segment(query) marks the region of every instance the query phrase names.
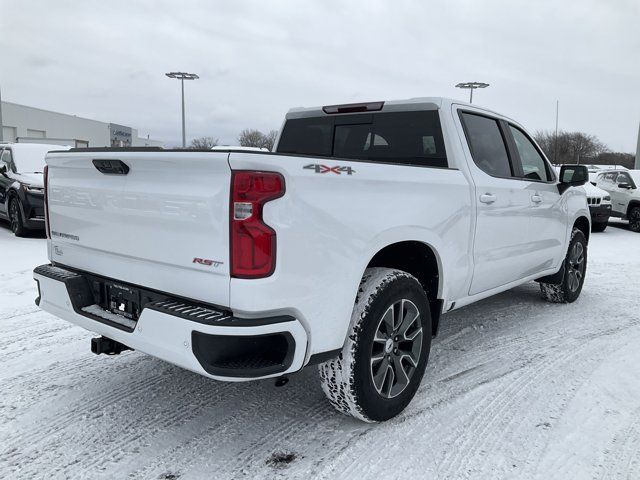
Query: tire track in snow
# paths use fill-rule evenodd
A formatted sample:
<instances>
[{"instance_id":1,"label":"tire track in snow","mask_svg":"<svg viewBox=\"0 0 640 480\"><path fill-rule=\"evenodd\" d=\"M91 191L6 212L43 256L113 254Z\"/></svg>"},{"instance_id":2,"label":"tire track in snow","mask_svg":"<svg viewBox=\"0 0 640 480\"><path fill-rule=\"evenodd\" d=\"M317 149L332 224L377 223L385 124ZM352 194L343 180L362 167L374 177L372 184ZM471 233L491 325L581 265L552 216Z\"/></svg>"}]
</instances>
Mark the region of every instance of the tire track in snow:
<instances>
[{"instance_id":1,"label":"tire track in snow","mask_svg":"<svg viewBox=\"0 0 640 480\"><path fill-rule=\"evenodd\" d=\"M576 344L570 352L565 349L561 355L544 355L549 352L537 352L538 361L532 362L518 379L507 384L505 388L488 399L480 402L473 410L471 423L467 427L464 438L453 441L438 470L440 476L456 478L462 476L468 471L470 465L477 469L485 467L486 456L482 460L478 461L480 451L490 452L492 447L500 441L504 431L514 431L510 428L520 411L510 407L521 403L523 398L530 402L535 400L534 393L540 379L545 378L551 372L559 372L566 371L562 366L567 365L587 348L587 344ZM497 424L501 424L501 428L497 428Z\"/></svg>"},{"instance_id":2,"label":"tire track in snow","mask_svg":"<svg viewBox=\"0 0 640 480\"><path fill-rule=\"evenodd\" d=\"M592 334L581 335L573 338L571 344L552 346L551 351L538 352L544 355L541 360L528 368L529 372L535 367L535 372L528 375L523 379L518 379L514 384L509 386L492 401L485 407L476 410L472 430L466 435L467 441L462 445L458 445L451 451L456 455L449 455L444 464L444 473L454 477L467 471L472 464L477 469L486 468L487 456L481 452L492 452L498 444L503 441L502 432L514 432L513 423L522 424L524 418L516 416L520 413L509 406L523 403L534 404L531 409L536 411L535 404L543 401L535 395L536 386L539 379L544 378L552 372L564 375L555 381L564 385L563 392L567 391L566 386L569 382L575 384L571 391L570 397L565 398L565 403L576 394L578 388L588 376L591 369L587 368L579 372L572 371L571 366L577 363L573 360L579 356L581 367L587 363L598 364L598 355L602 350L601 345L583 341L586 337L595 341L603 335L619 333L640 323L639 321L632 321L607 332L598 331ZM560 348L566 352L559 356L552 352ZM491 413L487 418L484 414L487 407ZM570 353L565 353L570 349Z\"/></svg>"},{"instance_id":3,"label":"tire track in snow","mask_svg":"<svg viewBox=\"0 0 640 480\"><path fill-rule=\"evenodd\" d=\"M154 424L162 428L167 421L170 425L176 415L169 414L170 411L184 412L185 410L176 409L171 402L165 402L162 414L158 415L153 414L151 418L128 413L123 416L125 423L118 431L127 433L124 435L107 437L101 434L115 433L112 429L103 429L105 419L110 417L104 413L113 410L122 412L144 404L154 391L154 386L164 390L166 385L185 394L189 392L180 380L166 383L166 373L162 372L135 383L133 389L130 382L105 394L95 395L96 391L92 390L75 401L68 410L53 421L47 421L48 428L42 432L38 431L38 424L34 425L32 429L22 433L22 437L10 438L11 444L15 441L25 443L26 438L37 438L36 442L30 442L30 446L20 452L21 456L30 460L27 468L23 469L23 473L33 472L35 478L44 467L56 472L60 469L51 469L51 465L56 464L46 455L49 450L49 445L53 442L69 428L74 428L79 421L85 426L80 433L74 436L74 441L84 446L82 459L89 458L92 463L103 462L111 451L105 448L117 441L116 452L126 445L122 440L139 440L141 436L136 436L136 432L144 432L148 434ZM177 400L187 403L185 397L177 395ZM76 460L75 468L82 464L83 460ZM4 459L0 453L0 462ZM97 448L98 452L91 451ZM96 434L100 435L97 439Z\"/></svg>"},{"instance_id":4,"label":"tire track in snow","mask_svg":"<svg viewBox=\"0 0 640 480\"><path fill-rule=\"evenodd\" d=\"M128 384L121 384L111 390L99 389L97 396L95 390L84 391L80 398L76 399L76 403L80 403L79 408L72 408L68 405L61 406L64 411L55 415L55 420L47 422L47 426L43 431L37 421L32 423L25 428L24 427L14 435L9 434L5 439L10 443L23 441L29 438L37 437L44 438L59 431L60 429L72 424L79 417L87 416L93 412L98 408L104 408L112 405L117 402L127 398L144 392L149 386L158 381L161 376L157 374L149 377L143 377L144 379L136 383L133 388Z\"/></svg>"},{"instance_id":5,"label":"tire track in snow","mask_svg":"<svg viewBox=\"0 0 640 480\"><path fill-rule=\"evenodd\" d=\"M618 432L614 436L611 447L608 451L603 473L601 479L628 479L630 480L640 478L640 408L634 411L634 419L632 423Z\"/></svg>"},{"instance_id":6,"label":"tire track in snow","mask_svg":"<svg viewBox=\"0 0 640 480\"><path fill-rule=\"evenodd\" d=\"M89 450L82 460L75 466L74 470L88 477L98 469L106 469L110 465L116 466L125 459L127 450L131 450L131 446L148 443L164 432L184 427L195 420L201 418L204 410L214 405L218 408L223 407L232 408L242 390L233 386L205 378L201 379L191 372L182 375L177 371L170 375L163 376L163 381L157 383L162 389L163 396L170 397L171 401L160 404L158 408L144 409L141 415L125 415L125 422L117 424L119 432L125 432L124 435L115 435L105 440L101 438L97 451ZM175 380L175 376L180 376L180 381ZM88 442L93 438L89 434Z\"/></svg>"},{"instance_id":7,"label":"tire track in snow","mask_svg":"<svg viewBox=\"0 0 640 480\"><path fill-rule=\"evenodd\" d=\"M307 403L308 391L300 384L291 396L277 395L272 391L270 396L264 394L270 391L252 393L250 402L241 406L235 414L220 425L216 424L207 426L183 444L178 445L165 455L161 465L148 465L130 474L135 478L152 478L167 470L181 471L187 462L191 471L206 471L209 463L213 463L218 478L233 478L234 474L242 474L237 470L243 470L243 466L252 465L252 460L257 465L263 465L268 456L284 444L291 446L287 439L292 432L301 428L308 433L309 422L314 419L320 420L326 417L327 411L333 411L322 397ZM230 437L239 436L236 446L240 448L228 454L224 453L224 445L219 445L218 436L219 431L231 433ZM194 462L184 451L189 451L194 445L207 451L215 452L215 458L198 459ZM284 422L280 420L274 426L274 419L269 412L280 414L288 410L288 419ZM265 413L265 402L268 402L268 411ZM248 423L252 427L247 430ZM261 390L266 390L263 384Z\"/></svg>"}]
</instances>

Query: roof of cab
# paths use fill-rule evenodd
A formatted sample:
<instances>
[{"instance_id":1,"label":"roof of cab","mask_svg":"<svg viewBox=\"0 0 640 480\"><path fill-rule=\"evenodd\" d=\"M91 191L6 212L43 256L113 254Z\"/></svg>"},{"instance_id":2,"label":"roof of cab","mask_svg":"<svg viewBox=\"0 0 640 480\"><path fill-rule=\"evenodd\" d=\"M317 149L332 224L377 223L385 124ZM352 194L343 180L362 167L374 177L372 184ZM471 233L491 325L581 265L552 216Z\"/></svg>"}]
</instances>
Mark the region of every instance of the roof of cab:
<instances>
[{"instance_id":1,"label":"roof of cab","mask_svg":"<svg viewBox=\"0 0 640 480\"><path fill-rule=\"evenodd\" d=\"M387 112L400 111L433 110L441 109L446 110L450 108L452 104L484 111L504 118L509 118L501 114L480 106L459 100L445 97L418 97L408 99L384 101L384 104L379 111ZM323 106L318 106L314 107L298 107L290 109L286 115L287 119L312 117L330 115L335 115L332 113L328 114L323 111ZM380 101L375 102L358 102L358 104L380 103ZM373 113L364 111L353 114L368 113Z\"/></svg>"}]
</instances>

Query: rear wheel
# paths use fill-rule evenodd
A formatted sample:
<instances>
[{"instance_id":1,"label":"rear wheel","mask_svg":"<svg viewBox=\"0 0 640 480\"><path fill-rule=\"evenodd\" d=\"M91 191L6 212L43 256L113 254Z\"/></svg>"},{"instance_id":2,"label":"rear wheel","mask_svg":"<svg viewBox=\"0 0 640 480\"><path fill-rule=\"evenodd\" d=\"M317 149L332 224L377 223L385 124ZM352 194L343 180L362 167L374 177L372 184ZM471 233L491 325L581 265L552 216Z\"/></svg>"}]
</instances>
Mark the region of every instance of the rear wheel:
<instances>
[{"instance_id":1,"label":"rear wheel","mask_svg":"<svg viewBox=\"0 0 640 480\"><path fill-rule=\"evenodd\" d=\"M385 268L372 268L366 270L361 283L352 316L346 342L339 356L319 366L322 387L329 400L337 410L365 421L384 421L397 415L408 405L418 389L427 364L431 341L431 319L427 297L422 287L416 278L406 272Z\"/></svg>"},{"instance_id":2,"label":"rear wheel","mask_svg":"<svg viewBox=\"0 0 640 480\"><path fill-rule=\"evenodd\" d=\"M553 284L540 282L540 286L542 295L548 301L556 303L570 303L575 301L580 295L584 282L586 272L587 260L587 243L585 235L581 230L574 228L566 257L564 261L564 274L560 284Z\"/></svg>"},{"instance_id":3,"label":"rear wheel","mask_svg":"<svg viewBox=\"0 0 640 480\"><path fill-rule=\"evenodd\" d=\"M635 232L640 232L640 206L633 206L629 212L628 216L630 229Z\"/></svg>"},{"instance_id":4,"label":"rear wheel","mask_svg":"<svg viewBox=\"0 0 640 480\"><path fill-rule=\"evenodd\" d=\"M608 224L605 222L601 222L603 223L596 223L592 224L592 232L598 232L596 233L602 232L606 229Z\"/></svg>"},{"instance_id":5,"label":"rear wheel","mask_svg":"<svg viewBox=\"0 0 640 480\"><path fill-rule=\"evenodd\" d=\"M16 198L11 198L9 206L9 212L10 226L11 230L16 236L21 237L25 235L26 231L23 221L20 207L19 202Z\"/></svg>"}]
</instances>

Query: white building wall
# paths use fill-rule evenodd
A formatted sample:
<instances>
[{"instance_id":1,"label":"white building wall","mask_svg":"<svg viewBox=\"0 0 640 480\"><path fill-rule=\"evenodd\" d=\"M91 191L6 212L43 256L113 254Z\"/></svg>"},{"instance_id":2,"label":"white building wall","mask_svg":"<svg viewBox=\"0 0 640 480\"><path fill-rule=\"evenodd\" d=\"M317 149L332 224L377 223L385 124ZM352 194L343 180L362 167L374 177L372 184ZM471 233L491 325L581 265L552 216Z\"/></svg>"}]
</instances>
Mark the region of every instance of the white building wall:
<instances>
[{"instance_id":1,"label":"white building wall","mask_svg":"<svg viewBox=\"0 0 640 480\"><path fill-rule=\"evenodd\" d=\"M28 139L54 139L59 141L51 143L66 143L72 146L105 147L110 147L110 132L109 123L79 117L3 101L1 106L2 110L3 131L4 141L28 141ZM154 140L138 138L137 129L132 129L132 146L163 146L162 142Z\"/></svg>"},{"instance_id":2,"label":"white building wall","mask_svg":"<svg viewBox=\"0 0 640 480\"><path fill-rule=\"evenodd\" d=\"M90 147L100 147L109 146L110 141L109 130L109 124L102 122L21 105L2 101L2 110L3 126L15 129L15 140L19 141L21 137L28 138L33 136L31 130L38 130L44 133L44 137L40 134L38 138L46 138L84 141L88 143Z\"/></svg>"}]
</instances>

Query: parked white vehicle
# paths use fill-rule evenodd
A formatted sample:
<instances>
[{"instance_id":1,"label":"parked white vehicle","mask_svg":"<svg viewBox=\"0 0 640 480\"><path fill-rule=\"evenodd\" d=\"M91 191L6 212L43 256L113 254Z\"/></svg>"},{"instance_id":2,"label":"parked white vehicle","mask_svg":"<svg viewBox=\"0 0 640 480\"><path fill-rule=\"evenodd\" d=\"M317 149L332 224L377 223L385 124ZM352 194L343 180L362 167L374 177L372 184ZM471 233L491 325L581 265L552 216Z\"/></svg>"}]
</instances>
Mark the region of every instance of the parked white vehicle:
<instances>
[{"instance_id":1,"label":"parked white vehicle","mask_svg":"<svg viewBox=\"0 0 640 480\"><path fill-rule=\"evenodd\" d=\"M606 191L593 185L592 183L588 182L583 187L586 194L591 217L591 227L593 232L602 232L606 229L611 213L612 207L610 194Z\"/></svg>"},{"instance_id":2,"label":"parked white vehicle","mask_svg":"<svg viewBox=\"0 0 640 480\"><path fill-rule=\"evenodd\" d=\"M629 220L630 229L636 232L640 232L640 188L640 170L629 170L625 168L620 168L606 171L597 175L596 185L610 194L612 203L612 215L624 219Z\"/></svg>"},{"instance_id":3,"label":"parked white vehicle","mask_svg":"<svg viewBox=\"0 0 640 480\"><path fill-rule=\"evenodd\" d=\"M336 409L366 421L386 420L401 412L414 396L426 367L432 338L443 314L532 280L539 280L543 296L553 302L573 302L579 296L585 277L590 221L584 188L589 175L585 166L564 166L559 178L529 134L516 121L477 106L440 98L291 109L276 142L275 152L83 149L49 154L47 180L49 264L35 268L40 308L103 336L92 340L93 352L116 353L131 347L214 379L234 381L283 376L318 363L323 390Z\"/></svg>"}]
</instances>

